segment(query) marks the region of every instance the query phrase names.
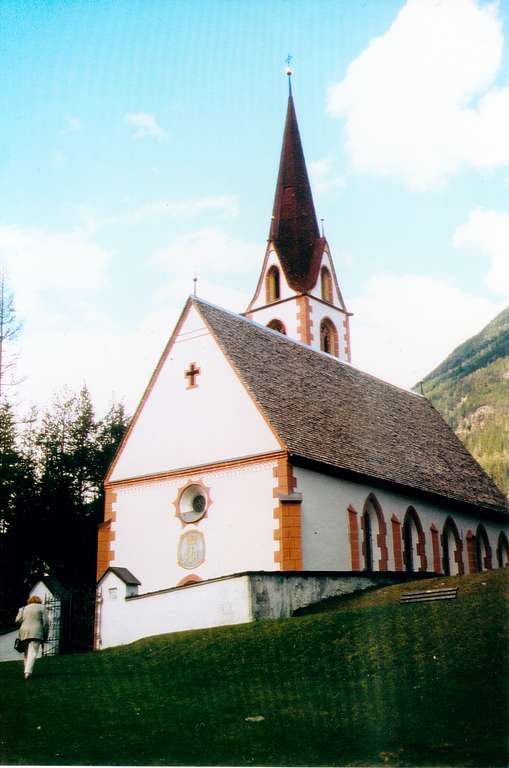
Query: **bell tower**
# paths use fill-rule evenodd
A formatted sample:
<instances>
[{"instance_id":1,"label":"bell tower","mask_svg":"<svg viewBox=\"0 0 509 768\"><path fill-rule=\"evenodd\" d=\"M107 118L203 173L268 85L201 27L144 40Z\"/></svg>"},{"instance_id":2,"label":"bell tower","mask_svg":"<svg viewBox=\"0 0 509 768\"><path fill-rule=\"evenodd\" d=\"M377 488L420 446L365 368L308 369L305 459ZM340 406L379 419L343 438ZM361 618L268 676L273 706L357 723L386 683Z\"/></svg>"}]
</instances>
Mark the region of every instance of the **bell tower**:
<instances>
[{"instance_id":1,"label":"bell tower","mask_svg":"<svg viewBox=\"0 0 509 768\"><path fill-rule=\"evenodd\" d=\"M347 310L342 297L327 240L319 230L299 132L291 85L292 70L287 68L289 92L281 155L267 248L255 294L245 314L249 318L311 346L349 362L351 358L349 319L351 315Z\"/></svg>"}]
</instances>

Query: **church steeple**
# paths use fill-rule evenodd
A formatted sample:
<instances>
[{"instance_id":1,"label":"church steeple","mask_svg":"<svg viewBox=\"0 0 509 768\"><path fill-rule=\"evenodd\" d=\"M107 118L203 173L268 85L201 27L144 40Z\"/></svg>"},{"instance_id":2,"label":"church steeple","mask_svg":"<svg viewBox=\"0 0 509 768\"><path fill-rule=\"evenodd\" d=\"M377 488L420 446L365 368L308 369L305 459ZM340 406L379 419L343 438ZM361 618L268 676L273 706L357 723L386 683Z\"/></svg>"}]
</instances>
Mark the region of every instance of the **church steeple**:
<instances>
[{"instance_id":1,"label":"church steeple","mask_svg":"<svg viewBox=\"0 0 509 768\"><path fill-rule=\"evenodd\" d=\"M271 224L265 257L255 294L246 312L247 317L320 350L349 361L350 357L349 313L346 309L340 290L328 244L324 236L320 234L297 121L290 80L289 95Z\"/></svg>"},{"instance_id":2,"label":"church steeple","mask_svg":"<svg viewBox=\"0 0 509 768\"><path fill-rule=\"evenodd\" d=\"M280 162L269 237L276 247L285 273L290 286L298 291L309 290L315 284L325 241L320 234L302 147L293 98L290 87Z\"/></svg>"}]
</instances>

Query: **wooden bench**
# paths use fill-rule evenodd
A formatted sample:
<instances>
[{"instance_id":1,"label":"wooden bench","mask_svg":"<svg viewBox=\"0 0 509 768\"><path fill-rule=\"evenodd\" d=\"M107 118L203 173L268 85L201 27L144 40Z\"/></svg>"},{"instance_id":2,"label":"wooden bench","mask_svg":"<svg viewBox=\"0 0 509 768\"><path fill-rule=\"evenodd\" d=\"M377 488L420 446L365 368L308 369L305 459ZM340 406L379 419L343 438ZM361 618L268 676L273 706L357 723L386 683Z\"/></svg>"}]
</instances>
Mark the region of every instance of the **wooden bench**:
<instances>
[{"instance_id":1,"label":"wooden bench","mask_svg":"<svg viewBox=\"0 0 509 768\"><path fill-rule=\"evenodd\" d=\"M458 588L439 588L430 590L415 592L405 593L400 596L400 603L423 602L454 599L457 597Z\"/></svg>"}]
</instances>

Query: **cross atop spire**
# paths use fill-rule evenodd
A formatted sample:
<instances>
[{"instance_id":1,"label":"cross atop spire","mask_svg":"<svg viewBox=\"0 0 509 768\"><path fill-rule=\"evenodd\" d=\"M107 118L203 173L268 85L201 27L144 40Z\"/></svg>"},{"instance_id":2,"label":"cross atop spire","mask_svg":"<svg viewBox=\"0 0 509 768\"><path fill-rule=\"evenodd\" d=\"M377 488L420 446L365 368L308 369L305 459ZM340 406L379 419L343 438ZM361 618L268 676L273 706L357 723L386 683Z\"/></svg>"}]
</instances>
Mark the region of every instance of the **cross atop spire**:
<instances>
[{"instance_id":1,"label":"cross atop spire","mask_svg":"<svg viewBox=\"0 0 509 768\"><path fill-rule=\"evenodd\" d=\"M288 281L293 288L300 291L310 289L315 283L325 240L320 235L298 127L293 98L290 85L284 135L269 238L275 244ZM286 72L290 82L292 72L289 67Z\"/></svg>"},{"instance_id":2,"label":"cross atop spire","mask_svg":"<svg viewBox=\"0 0 509 768\"><path fill-rule=\"evenodd\" d=\"M292 95L291 78L293 71L290 66L291 62L293 58L289 53L285 61L287 65L287 67L285 71L285 73L288 77L289 92L289 96L291 96Z\"/></svg>"}]
</instances>

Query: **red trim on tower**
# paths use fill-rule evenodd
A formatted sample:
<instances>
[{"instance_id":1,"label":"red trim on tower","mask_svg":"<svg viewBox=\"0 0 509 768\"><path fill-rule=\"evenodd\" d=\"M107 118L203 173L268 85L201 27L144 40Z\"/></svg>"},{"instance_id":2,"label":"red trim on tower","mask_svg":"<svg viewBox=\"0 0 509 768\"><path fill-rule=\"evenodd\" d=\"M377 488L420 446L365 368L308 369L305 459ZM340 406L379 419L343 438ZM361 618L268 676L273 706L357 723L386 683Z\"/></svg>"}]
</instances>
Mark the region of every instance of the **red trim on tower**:
<instances>
[{"instance_id":1,"label":"red trim on tower","mask_svg":"<svg viewBox=\"0 0 509 768\"><path fill-rule=\"evenodd\" d=\"M297 305L297 330L298 340L308 345L310 345L313 340L311 312L311 303L308 297L301 294L300 296L296 297Z\"/></svg>"}]
</instances>

